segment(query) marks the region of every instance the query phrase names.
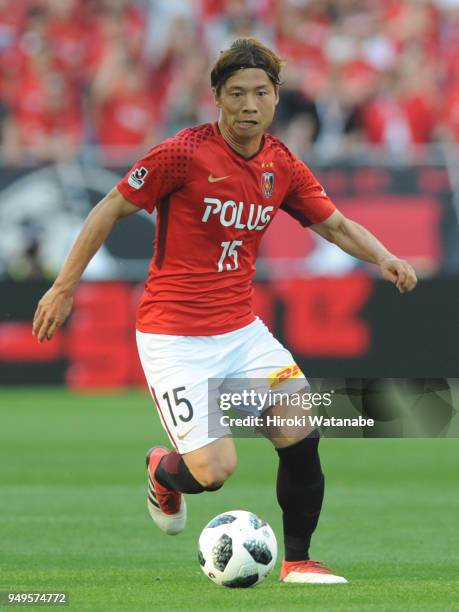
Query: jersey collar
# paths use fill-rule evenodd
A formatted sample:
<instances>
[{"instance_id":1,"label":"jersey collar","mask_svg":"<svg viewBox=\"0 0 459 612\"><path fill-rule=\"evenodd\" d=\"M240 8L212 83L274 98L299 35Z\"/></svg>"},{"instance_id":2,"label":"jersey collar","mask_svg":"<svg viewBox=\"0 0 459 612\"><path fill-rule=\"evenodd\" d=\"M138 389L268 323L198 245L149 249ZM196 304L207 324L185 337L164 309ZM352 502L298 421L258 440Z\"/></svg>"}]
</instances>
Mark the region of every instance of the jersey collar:
<instances>
[{"instance_id":1,"label":"jersey collar","mask_svg":"<svg viewBox=\"0 0 459 612\"><path fill-rule=\"evenodd\" d=\"M217 122L213 123L214 132L224 144L230 153L236 156L240 159L247 161L251 161L261 154L265 147L266 143L266 136L267 135L263 134L260 148L255 154L248 158L244 156L231 147L231 146L225 139L221 133L220 129Z\"/></svg>"}]
</instances>

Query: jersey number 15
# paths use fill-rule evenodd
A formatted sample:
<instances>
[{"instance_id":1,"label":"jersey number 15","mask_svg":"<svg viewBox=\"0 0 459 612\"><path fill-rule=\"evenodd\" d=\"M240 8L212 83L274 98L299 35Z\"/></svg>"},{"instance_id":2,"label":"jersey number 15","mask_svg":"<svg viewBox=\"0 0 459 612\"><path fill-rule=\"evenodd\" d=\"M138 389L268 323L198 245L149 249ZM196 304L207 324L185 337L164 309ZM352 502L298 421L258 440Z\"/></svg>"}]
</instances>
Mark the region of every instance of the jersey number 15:
<instances>
[{"instance_id":1,"label":"jersey number 15","mask_svg":"<svg viewBox=\"0 0 459 612\"><path fill-rule=\"evenodd\" d=\"M237 240L232 241L225 241L221 243L222 253L220 259L218 263L218 272L229 271L233 271L238 269L238 254L237 247L241 246L244 242Z\"/></svg>"}]
</instances>

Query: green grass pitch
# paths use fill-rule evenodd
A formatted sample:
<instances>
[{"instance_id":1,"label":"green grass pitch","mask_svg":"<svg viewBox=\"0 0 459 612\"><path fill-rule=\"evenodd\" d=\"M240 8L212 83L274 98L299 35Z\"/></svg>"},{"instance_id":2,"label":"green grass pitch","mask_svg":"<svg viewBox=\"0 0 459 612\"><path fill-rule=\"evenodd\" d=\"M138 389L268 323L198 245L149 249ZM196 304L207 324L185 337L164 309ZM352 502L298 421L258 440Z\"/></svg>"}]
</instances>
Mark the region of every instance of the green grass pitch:
<instances>
[{"instance_id":1,"label":"green grass pitch","mask_svg":"<svg viewBox=\"0 0 459 612\"><path fill-rule=\"evenodd\" d=\"M349 579L350 585L324 586L281 585L278 581L279 559L276 569L266 581L253 589L231 590L217 587L202 574L196 558L196 542L201 529L210 518L224 510L249 509L269 520L281 541L280 518L274 491L276 457L269 444L262 440L238 440L239 468L220 492L189 497L189 524L185 532L175 538L159 533L147 514L145 496L144 452L154 443L167 443L149 397L140 391L115 395L77 395L61 389L0 390L0 590L64 590L70 592L70 609L91 611L250 610L448 610L459 609L459 511L458 470L459 439L363 440L322 440L321 449L327 484L325 505L319 528L313 540L312 556L329 564Z\"/></svg>"}]
</instances>

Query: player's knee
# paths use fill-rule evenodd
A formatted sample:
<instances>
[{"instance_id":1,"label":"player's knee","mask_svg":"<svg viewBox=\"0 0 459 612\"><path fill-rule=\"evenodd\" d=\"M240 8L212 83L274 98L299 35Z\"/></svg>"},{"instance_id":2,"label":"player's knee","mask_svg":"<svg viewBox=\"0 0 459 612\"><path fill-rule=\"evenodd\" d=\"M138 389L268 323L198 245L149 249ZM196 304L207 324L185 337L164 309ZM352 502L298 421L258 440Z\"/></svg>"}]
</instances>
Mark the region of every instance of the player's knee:
<instances>
[{"instance_id":1,"label":"player's knee","mask_svg":"<svg viewBox=\"0 0 459 612\"><path fill-rule=\"evenodd\" d=\"M214 465L209 465L202 468L197 476L200 483L207 491L214 491L220 489L224 483L231 475L234 471L236 467L236 459L231 458L224 461L219 462Z\"/></svg>"}]
</instances>

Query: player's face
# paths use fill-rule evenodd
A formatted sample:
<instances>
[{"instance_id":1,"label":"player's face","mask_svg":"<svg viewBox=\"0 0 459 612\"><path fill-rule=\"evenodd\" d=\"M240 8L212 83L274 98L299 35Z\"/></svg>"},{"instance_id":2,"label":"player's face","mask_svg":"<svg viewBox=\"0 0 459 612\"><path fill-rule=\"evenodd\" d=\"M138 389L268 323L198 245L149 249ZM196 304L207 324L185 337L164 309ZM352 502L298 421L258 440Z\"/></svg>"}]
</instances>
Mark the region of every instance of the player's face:
<instances>
[{"instance_id":1,"label":"player's face","mask_svg":"<svg viewBox=\"0 0 459 612\"><path fill-rule=\"evenodd\" d=\"M239 70L229 77L222 87L218 96L214 91L216 104L220 108L221 114L220 120L226 128L230 130L233 135L242 140L249 140L261 135L271 124L274 116L275 108L279 100L278 89L272 82L264 70L256 68L248 68Z\"/></svg>"}]
</instances>

